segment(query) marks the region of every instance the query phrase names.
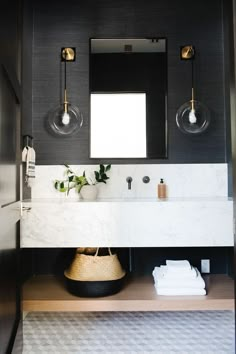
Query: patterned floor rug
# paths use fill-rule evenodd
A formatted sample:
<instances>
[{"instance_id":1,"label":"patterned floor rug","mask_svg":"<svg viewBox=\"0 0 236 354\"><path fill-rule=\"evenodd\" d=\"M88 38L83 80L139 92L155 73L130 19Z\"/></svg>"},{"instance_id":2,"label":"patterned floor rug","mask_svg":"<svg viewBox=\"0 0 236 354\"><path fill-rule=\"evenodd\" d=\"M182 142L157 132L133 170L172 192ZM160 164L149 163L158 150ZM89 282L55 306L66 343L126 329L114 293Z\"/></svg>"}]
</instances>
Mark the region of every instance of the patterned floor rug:
<instances>
[{"instance_id":1,"label":"patterned floor rug","mask_svg":"<svg viewBox=\"0 0 236 354\"><path fill-rule=\"evenodd\" d=\"M24 349L23 354L31 354L40 353L44 354L59 353L67 354L74 353L98 353L109 354L113 353L120 354L148 353L165 354L179 353L184 354L231 354L235 353L234 348L234 313L230 311L204 311L200 312L112 312L70 313L29 313L25 318L23 327L24 333Z\"/></svg>"}]
</instances>

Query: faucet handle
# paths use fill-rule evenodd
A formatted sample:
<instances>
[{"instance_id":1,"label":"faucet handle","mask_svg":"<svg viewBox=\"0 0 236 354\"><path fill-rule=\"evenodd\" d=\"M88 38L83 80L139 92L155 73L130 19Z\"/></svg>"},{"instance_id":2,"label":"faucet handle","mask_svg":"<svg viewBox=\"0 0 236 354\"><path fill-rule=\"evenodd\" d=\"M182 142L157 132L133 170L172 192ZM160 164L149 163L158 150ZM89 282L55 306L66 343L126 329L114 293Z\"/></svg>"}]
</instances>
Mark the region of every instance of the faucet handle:
<instances>
[{"instance_id":1,"label":"faucet handle","mask_svg":"<svg viewBox=\"0 0 236 354\"><path fill-rule=\"evenodd\" d=\"M126 179L127 183L131 183L133 180L131 176L128 176Z\"/></svg>"},{"instance_id":2,"label":"faucet handle","mask_svg":"<svg viewBox=\"0 0 236 354\"><path fill-rule=\"evenodd\" d=\"M128 176L126 179L127 184L128 182L128 190L131 190L131 183L133 180L131 176Z\"/></svg>"},{"instance_id":3,"label":"faucet handle","mask_svg":"<svg viewBox=\"0 0 236 354\"><path fill-rule=\"evenodd\" d=\"M150 182L150 177L148 176L144 176L142 180L144 182L142 183L146 183L145 184Z\"/></svg>"}]
</instances>

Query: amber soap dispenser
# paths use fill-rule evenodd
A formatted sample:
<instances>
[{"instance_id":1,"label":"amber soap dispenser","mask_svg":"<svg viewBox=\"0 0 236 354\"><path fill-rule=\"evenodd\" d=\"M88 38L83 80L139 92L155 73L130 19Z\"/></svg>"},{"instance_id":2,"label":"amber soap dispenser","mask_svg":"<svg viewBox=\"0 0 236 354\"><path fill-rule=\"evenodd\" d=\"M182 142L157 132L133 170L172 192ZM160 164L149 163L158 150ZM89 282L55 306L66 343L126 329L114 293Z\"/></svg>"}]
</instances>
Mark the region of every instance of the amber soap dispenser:
<instances>
[{"instance_id":1,"label":"amber soap dispenser","mask_svg":"<svg viewBox=\"0 0 236 354\"><path fill-rule=\"evenodd\" d=\"M166 184L165 184L163 179L161 177L160 182L158 185L157 192L159 200L160 199L166 199L167 197L167 189Z\"/></svg>"}]
</instances>

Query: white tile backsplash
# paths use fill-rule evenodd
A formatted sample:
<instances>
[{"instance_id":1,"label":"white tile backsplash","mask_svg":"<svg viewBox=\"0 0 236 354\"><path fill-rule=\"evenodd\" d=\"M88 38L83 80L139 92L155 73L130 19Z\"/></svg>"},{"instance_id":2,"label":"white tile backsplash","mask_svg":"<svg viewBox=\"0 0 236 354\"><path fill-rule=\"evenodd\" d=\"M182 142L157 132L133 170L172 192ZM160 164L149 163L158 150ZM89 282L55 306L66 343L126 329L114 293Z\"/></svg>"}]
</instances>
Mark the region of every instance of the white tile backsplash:
<instances>
[{"instance_id":1,"label":"white tile backsplash","mask_svg":"<svg viewBox=\"0 0 236 354\"><path fill-rule=\"evenodd\" d=\"M102 183L98 184L99 192L99 198L156 198L157 185L162 177L167 185L169 198L216 197L224 197L228 195L228 173L227 164L147 164L144 165L112 165L111 169L109 173L110 178L106 185ZM36 166L36 178L32 190L32 199L41 198L79 198L73 189L68 197L54 189L54 180L63 178L65 167L61 165L45 165ZM83 165L81 166L70 166L74 171L82 174L84 170L90 169L94 170L98 169L98 165ZM128 190L128 186L126 181L127 175L133 178L131 190ZM145 176L150 176L150 183L144 184L141 179Z\"/></svg>"}]
</instances>

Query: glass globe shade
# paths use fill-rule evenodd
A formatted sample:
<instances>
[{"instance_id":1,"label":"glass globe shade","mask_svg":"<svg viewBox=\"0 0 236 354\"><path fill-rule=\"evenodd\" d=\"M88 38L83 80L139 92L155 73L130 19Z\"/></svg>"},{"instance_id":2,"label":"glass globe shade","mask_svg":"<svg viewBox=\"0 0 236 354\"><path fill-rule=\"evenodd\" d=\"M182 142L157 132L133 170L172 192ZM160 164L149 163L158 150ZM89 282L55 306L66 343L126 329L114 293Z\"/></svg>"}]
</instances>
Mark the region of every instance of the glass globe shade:
<instances>
[{"instance_id":1,"label":"glass globe shade","mask_svg":"<svg viewBox=\"0 0 236 354\"><path fill-rule=\"evenodd\" d=\"M58 136L69 136L75 134L81 127L83 123L83 118L81 113L78 107L68 104L67 112L65 112L64 107L64 105L62 105L58 108L54 110L53 110L49 113L47 121L47 125L51 132Z\"/></svg>"},{"instance_id":2,"label":"glass globe shade","mask_svg":"<svg viewBox=\"0 0 236 354\"><path fill-rule=\"evenodd\" d=\"M194 101L194 112L192 109L192 102L190 101L187 102L182 105L178 110L176 116L176 122L178 127L183 133L188 134L199 134L203 132L208 128L210 121L210 114L209 110L205 105L198 101Z\"/></svg>"}]
</instances>

